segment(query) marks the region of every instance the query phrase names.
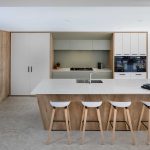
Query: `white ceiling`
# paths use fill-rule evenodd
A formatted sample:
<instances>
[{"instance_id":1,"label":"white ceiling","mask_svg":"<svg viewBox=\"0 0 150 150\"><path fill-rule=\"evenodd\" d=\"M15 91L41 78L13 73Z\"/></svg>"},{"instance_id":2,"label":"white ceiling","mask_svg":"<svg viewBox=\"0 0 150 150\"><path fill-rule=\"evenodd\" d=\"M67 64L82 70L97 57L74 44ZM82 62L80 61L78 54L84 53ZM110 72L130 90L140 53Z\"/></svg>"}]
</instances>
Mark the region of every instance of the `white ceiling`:
<instances>
[{"instance_id":1,"label":"white ceiling","mask_svg":"<svg viewBox=\"0 0 150 150\"><path fill-rule=\"evenodd\" d=\"M0 30L17 31L39 31L43 32L54 31L60 31L64 32L69 31L80 32L94 32L101 31L105 32L118 31L150 31L150 7L0 7ZM136 0L137 3L140 0ZM19 0L22 2L24 0Z\"/></svg>"},{"instance_id":2,"label":"white ceiling","mask_svg":"<svg viewBox=\"0 0 150 150\"><path fill-rule=\"evenodd\" d=\"M0 0L0 6L10 7L23 6L34 6L32 7L39 6L71 6L103 6L135 6L150 6L150 1L148 0Z\"/></svg>"}]
</instances>

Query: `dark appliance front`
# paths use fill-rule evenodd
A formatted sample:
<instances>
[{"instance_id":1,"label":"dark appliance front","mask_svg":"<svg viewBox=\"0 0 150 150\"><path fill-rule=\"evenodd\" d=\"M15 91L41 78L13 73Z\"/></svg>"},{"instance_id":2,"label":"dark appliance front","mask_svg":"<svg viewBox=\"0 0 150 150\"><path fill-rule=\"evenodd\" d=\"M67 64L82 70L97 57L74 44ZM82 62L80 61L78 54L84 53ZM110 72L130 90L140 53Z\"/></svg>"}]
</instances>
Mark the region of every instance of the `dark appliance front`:
<instances>
[{"instance_id":1,"label":"dark appliance front","mask_svg":"<svg viewBox=\"0 0 150 150\"><path fill-rule=\"evenodd\" d=\"M115 56L115 72L146 72L146 56Z\"/></svg>"}]
</instances>

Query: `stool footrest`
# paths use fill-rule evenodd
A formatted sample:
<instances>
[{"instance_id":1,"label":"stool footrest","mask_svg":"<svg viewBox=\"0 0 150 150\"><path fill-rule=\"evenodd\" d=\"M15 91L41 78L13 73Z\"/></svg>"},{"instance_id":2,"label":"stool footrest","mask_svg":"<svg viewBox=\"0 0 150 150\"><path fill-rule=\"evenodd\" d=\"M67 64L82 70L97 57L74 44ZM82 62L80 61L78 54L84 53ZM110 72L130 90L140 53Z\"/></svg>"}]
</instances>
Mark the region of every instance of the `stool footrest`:
<instances>
[{"instance_id":1,"label":"stool footrest","mask_svg":"<svg viewBox=\"0 0 150 150\"><path fill-rule=\"evenodd\" d=\"M92 120L94 121L90 120L85 121L90 123L94 122L98 122L97 123L100 121L96 121ZM83 120L82 122L84 122Z\"/></svg>"},{"instance_id":2,"label":"stool footrest","mask_svg":"<svg viewBox=\"0 0 150 150\"><path fill-rule=\"evenodd\" d=\"M130 128L129 124L125 121L116 121L116 123L120 122L124 122L128 127L130 130ZM110 121L110 124L113 129L113 123L112 125L113 121ZM117 131L131 131L129 130L114 130Z\"/></svg>"},{"instance_id":3,"label":"stool footrest","mask_svg":"<svg viewBox=\"0 0 150 150\"><path fill-rule=\"evenodd\" d=\"M64 120L55 120L52 122L67 122ZM68 120L68 122L69 122L69 121Z\"/></svg>"},{"instance_id":4,"label":"stool footrest","mask_svg":"<svg viewBox=\"0 0 150 150\"><path fill-rule=\"evenodd\" d=\"M141 121L141 123L147 130L148 128L148 127L145 123L149 121Z\"/></svg>"}]
</instances>

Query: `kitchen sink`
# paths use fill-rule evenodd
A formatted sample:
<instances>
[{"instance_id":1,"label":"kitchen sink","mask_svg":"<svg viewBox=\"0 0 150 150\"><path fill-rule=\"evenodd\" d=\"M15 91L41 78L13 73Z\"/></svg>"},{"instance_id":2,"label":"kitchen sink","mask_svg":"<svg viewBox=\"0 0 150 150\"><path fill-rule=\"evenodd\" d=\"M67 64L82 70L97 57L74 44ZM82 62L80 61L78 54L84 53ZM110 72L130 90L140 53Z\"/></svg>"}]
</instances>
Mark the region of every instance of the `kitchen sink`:
<instances>
[{"instance_id":1,"label":"kitchen sink","mask_svg":"<svg viewBox=\"0 0 150 150\"><path fill-rule=\"evenodd\" d=\"M84 79L78 79L77 78L76 83L90 83L90 80ZM91 83L103 83L102 80L97 80L93 79L95 80L91 80Z\"/></svg>"}]
</instances>

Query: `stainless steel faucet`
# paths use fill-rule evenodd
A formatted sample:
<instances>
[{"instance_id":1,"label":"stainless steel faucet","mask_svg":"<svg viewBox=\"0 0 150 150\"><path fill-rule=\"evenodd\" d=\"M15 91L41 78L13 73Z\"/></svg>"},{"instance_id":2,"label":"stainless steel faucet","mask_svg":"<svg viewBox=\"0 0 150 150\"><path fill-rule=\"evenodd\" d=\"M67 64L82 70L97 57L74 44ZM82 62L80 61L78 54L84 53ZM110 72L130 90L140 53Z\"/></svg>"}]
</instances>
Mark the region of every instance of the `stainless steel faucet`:
<instances>
[{"instance_id":1,"label":"stainless steel faucet","mask_svg":"<svg viewBox=\"0 0 150 150\"><path fill-rule=\"evenodd\" d=\"M91 81L93 72L90 73L90 78L89 82L91 85Z\"/></svg>"}]
</instances>

